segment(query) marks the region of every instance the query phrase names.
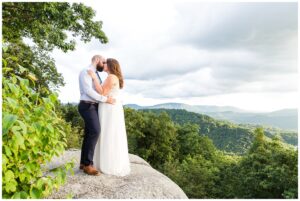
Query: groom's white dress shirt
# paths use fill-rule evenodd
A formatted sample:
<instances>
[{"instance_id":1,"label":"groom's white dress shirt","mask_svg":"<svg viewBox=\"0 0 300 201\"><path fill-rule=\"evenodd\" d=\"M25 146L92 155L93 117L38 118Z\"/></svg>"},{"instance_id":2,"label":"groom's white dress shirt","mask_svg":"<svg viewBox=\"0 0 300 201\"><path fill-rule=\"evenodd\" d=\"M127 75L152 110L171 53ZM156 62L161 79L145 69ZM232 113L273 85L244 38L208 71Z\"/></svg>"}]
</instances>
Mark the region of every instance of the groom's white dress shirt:
<instances>
[{"instance_id":1,"label":"groom's white dress shirt","mask_svg":"<svg viewBox=\"0 0 300 201\"><path fill-rule=\"evenodd\" d=\"M90 69L94 71L94 72L96 71L96 67L91 64L88 67L88 68L83 69L80 73L79 78L80 96L80 100L88 101L93 102L106 102L108 97L98 94L93 83L92 77L88 74L88 70Z\"/></svg>"}]
</instances>

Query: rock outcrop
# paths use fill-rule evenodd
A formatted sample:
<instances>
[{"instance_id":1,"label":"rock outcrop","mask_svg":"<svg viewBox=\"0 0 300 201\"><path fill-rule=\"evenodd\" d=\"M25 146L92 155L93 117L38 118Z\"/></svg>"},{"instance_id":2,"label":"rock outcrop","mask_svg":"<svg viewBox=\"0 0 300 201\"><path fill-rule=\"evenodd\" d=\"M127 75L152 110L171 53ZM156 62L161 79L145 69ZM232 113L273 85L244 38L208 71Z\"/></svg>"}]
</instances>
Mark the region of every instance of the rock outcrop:
<instances>
[{"instance_id":1,"label":"rock outcrop","mask_svg":"<svg viewBox=\"0 0 300 201\"><path fill-rule=\"evenodd\" d=\"M75 199L119 199L173 199L187 199L187 197L180 187L167 177L153 168L143 159L135 155L130 154L131 171L130 175L123 177L102 174L99 176L89 176L82 172L79 168L80 150L75 150L71 151L67 151L60 157L55 158L48 164L49 168L54 168L63 164L70 160L75 159L74 175L68 174L66 184L47 198L56 199L62 199L67 198L68 195Z\"/></svg>"}]
</instances>

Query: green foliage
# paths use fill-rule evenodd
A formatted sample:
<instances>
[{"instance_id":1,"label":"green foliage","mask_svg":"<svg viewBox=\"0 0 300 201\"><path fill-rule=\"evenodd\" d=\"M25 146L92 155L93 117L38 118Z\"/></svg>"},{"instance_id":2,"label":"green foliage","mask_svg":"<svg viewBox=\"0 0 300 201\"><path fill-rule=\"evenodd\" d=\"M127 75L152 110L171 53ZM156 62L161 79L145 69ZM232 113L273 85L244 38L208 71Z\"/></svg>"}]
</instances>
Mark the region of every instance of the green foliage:
<instances>
[{"instance_id":1,"label":"green foliage","mask_svg":"<svg viewBox=\"0 0 300 201\"><path fill-rule=\"evenodd\" d=\"M70 132L66 135L67 141L67 148L81 148L83 138L84 134L84 122L79 113L77 105L74 105L69 103L67 104L60 104L58 107L59 112L66 122L70 123L70 128L71 132Z\"/></svg>"},{"instance_id":2,"label":"green foliage","mask_svg":"<svg viewBox=\"0 0 300 201\"><path fill-rule=\"evenodd\" d=\"M216 149L212 142L207 136L203 136L199 135L199 126L195 124L191 124L187 123L189 124L185 124L182 126L177 126L179 127L178 132L178 140L180 143L179 157L180 161L181 161L188 156L189 156L193 157L197 155L201 155L206 159L211 159L213 158L216 151Z\"/></svg>"},{"instance_id":3,"label":"green foliage","mask_svg":"<svg viewBox=\"0 0 300 201\"><path fill-rule=\"evenodd\" d=\"M102 22L92 20L95 15L95 11L90 7L88 7L81 3L75 3L71 4L67 2L6 2L2 4L3 39L9 42L13 42L22 38L30 38L36 44L38 48L48 51L50 51L57 47L65 52L69 50L74 50L75 46L75 40L68 40L67 31L72 33L73 38L74 37L80 36L82 41L89 42L93 37L100 40L100 42L105 43L109 41L102 30Z\"/></svg>"},{"instance_id":4,"label":"green foliage","mask_svg":"<svg viewBox=\"0 0 300 201\"><path fill-rule=\"evenodd\" d=\"M135 119L132 123L132 113L136 111L130 109L126 109L125 112L126 119L128 118L126 125L127 130L129 138L130 145L130 149L128 150L133 150L140 156L151 163L152 166L157 168L161 166L164 162L173 160L175 157L178 151L176 127L167 114L163 113L158 116L154 114L150 113L144 113L139 115L140 119L135 116ZM132 130L132 126L135 122L139 129L135 126ZM135 140L132 139L135 138Z\"/></svg>"},{"instance_id":5,"label":"green foliage","mask_svg":"<svg viewBox=\"0 0 300 201\"><path fill-rule=\"evenodd\" d=\"M57 94L49 92L49 97L42 97L30 87L30 80L11 74L9 78L3 77L3 86L2 91L3 95L2 114L3 125L2 130L2 186L3 198L40 198L46 196L51 192L53 188L57 188L65 181L65 171L71 168L72 164L68 163L65 167L58 168L54 176L46 176L42 174L46 171L41 166L52 159L53 156L61 154L66 146L66 133L70 131L65 128L66 122L59 117L55 111L55 105L57 102ZM10 71L11 69L4 66L3 71ZM4 59L3 63L7 63Z\"/></svg>"},{"instance_id":6,"label":"green foliage","mask_svg":"<svg viewBox=\"0 0 300 201\"><path fill-rule=\"evenodd\" d=\"M187 110L165 109L151 109L143 111L150 111L154 113L158 113L165 112L169 115L174 122L183 125L187 123L196 124L199 126L199 134L204 135L208 137L212 140L214 145L219 149L224 151L232 155L238 154L239 155L245 155L251 146L254 139L254 133L257 126L244 125L237 125L227 121L216 120L206 115L204 115L186 111ZM273 132L275 131L279 133L284 142L289 143L293 145L297 144L297 133L292 132L288 133L281 130L276 130L268 128L266 134L269 138L274 136Z\"/></svg>"},{"instance_id":7,"label":"green foliage","mask_svg":"<svg viewBox=\"0 0 300 201\"><path fill-rule=\"evenodd\" d=\"M52 92L64 84L62 75L56 71L55 61L48 55L55 47L65 52L75 49L75 39L79 37L82 41L87 42L94 38L98 39L102 43L109 42L102 29L102 22L93 20L95 13L92 8L85 6L81 3L55 2L3 2L2 7L2 31L3 41L2 58L3 78L2 88L3 94L3 110L2 117L3 121L2 138L3 143L2 164L2 189L4 198L41 198L47 196L53 188L57 188L64 183L66 176L66 170L71 169L73 163L69 163L52 171L50 175L43 174L47 171L43 166L46 162L50 161L53 156L57 156L63 152L66 146L78 146L80 135L72 135L72 132L81 133L81 124L74 128L60 117L60 113L56 109L59 105L57 94ZM68 37L71 33L72 38Z\"/></svg>"},{"instance_id":8,"label":"green foliage","mask_svg":"<svg viewBox=\"0 0 300 201\"><path fill-rule=\"evenodd\" d=\"M291 132L283 131L279 133L280 136L283 141L289 144L296 146L298 145L298 134L295 132Z\"/></svg>"},{"instance_id":9,"label":"green foliage","mask_svg":"<svg viewBox=\"0 0 300 201\"><path fill-rule=\"evenodd\" d=\"M89 42L93 38L97 39L102 43L107 43L108 39L102 29L102 21L92 21L95 16L95 11L91 8L86 6L81 3L55 2L4 2L2 5L2 35L5 42L3 44L7 49L3 53L9 65L14 67L12 73L24 78L20 68L15 64L19 64L36 75L37 80L34 86L35 90L40 92L42 96L48 96L41 91L44 89L55 90L64 85L63 77L56 69L55 63L49 54L55 47L65 52L75 49L75 39L80 37L80 41ZM10 75L3 71L3 76L8 78ZM15 60L15 55L18 55L18 61ZM24 39L31 42L24 42Z\"/></svg>"},{"instance_id":10,"label":"green foliage","mask_svg":"<svg viewBox=\"0 0 300 201\"><path fill-rule=\"evenodd\" d=\"M226 155L222 153L219 153L219 158L220 158L219 162L215 163L215 164L219 169L218 175L218 179L215 182L215 189L213 195L216 198L227 198L225 199L232 198L240 198L235 194L237 194L236 185L242 178L238 175L239 168L239 164L242 157L241 156L231 155Z\"/></svg>"},{"instance_id":11,"label":"green foliage","mask_svg":"<svg viewBox=\"0 0 300 201\"><path fill-rule=\"evenodd\" d=\"M161 171L175 182L182 188L189 198L213 198L217 197L216 194L219 187L216 183L219 181L220 163L221 162L216 156L217 153L210 153L210 157L205 159L205 154L189 154L181 161L177 160L170 162L166 162L160 170ZM200 139L200 143L205 141L204 138ZM184 144L184 141L179 141L180 145ZM203 152L209 151L204 148Z\"/></svg>"},{"instance_id":12,"label":"green foliage","mask_svg":"<svg viewBox=\"0 0 300 201\"><path fill-rule=\"evenodd\" d=\"M199 132L207 130L211 131L218 128L225 130L235 126L220 122L213 121L208 117L199 115L186 116L182 119L174 111L172 119L182 123L181 125L174 124L176 128L177 143L176 147L180 147L176 151L175 158L171 161L165 161L162 165L155 167L169 177L179 185L190 198L297 198L297 152L292 149L287 149L288 147L277 138L270 140L264 136L264 131L260 128L256 129L249 148L244 156L229 155L216 149L211 140L206 136L201 135ZM141 111L125 110L130 112L130 119L126 119L126 124L133 119L136 121L131 122L131 130L135 130L134 122L143 122L142 127L136 124L136 133L140 132L140 135L145 135L145 127L150 126L147 124L148 118L152 118L152 123L162 119L159 111L155 117L151 109L147 115L147 111ZM204 127L199 129L199 125L191 124L184 124L187 118L195 118L196 122L200 120L203 122L207 121L207 124L199 124ZM146 144L136 144L135 150L139 150L144 148ZM154 159L150 157L145 159L152 164ZM156 125L162 125L161 130L166 126L162 123ZM149 138L140 138L147 142ZM139 152L133 152L139 155Z\"/></svg>"},{"instance_id":13,"label":"green foliage","mask_svg":"<svg viewBox=\"0 0 300 201\"><path fill-rule=\"evenodd\" d=\"M154 167L169 177L179 185L185 192L189 198L206 198L215 196L218 188L215 185L219 178L218 174L221 160L220 155L210 139L206 136L199 135L199 126L194 124L186 124L182 125L174 124L166 113L155 114L150 112L136 111L125 107L126 124L128 139L135 139L129 141L129 147L132 147L133 153L142 157L150 163Z\"/></svg>"},{"instance_id":14,"label":"green foliage","mask_svg":"<svg viewBox=\"0 0 300 201\"><path fill-rule=\"evenodd\" d=\"M260 127L264 129L264 133L266 137L273 138L274 136L278 136L281 140L282 141L288 144L293 146L297 146L298 144L298 135L297 131L293 130L289 130L283 129L278 128L264 125L244 124L239 124L239 126L247 128L254 131L256 128Z\"/></svg>"},{"instance_id":15,"label":"green foliage","mask_svg":"<svg viewBox=\"0 0 300 201\"><path fill-rule=\"evenodd\" d=\"M129 108L124 108L126 128L127 133L128 147L130 153L138 153L139 146L138 143L141 139L145 138L143 131L146 126L146 121L142 113L138 113L134 110Z\"/></svg>"},{"instance_id":16,"label":"green foliage","mask_svg":"<svg viewBox=\"0 0 300 201\"><path fill-rule=\"evenodd\" d=\"M217 149L211 139L206 135L202 135L201 131L209 130L213 130L220 126L219 130L224 129L236 128L235 125L228 125L224 122L211 121L209 117L192 114L190 118L188 113L184 113L184 119L179 119L183 116L173 114L179 124L174 123L166 113L152 113L153 110L147 111L136 111L129 108L125 108L125 118L129 150L130 153L139 155L149 162L152 166L170 178L182 188L189 198L281 198L297 198L298 189L297 176L297 151L288 147L277 137L270 139L264 136L264 130L261 128L256 129L248 148L243 155L227 154L229 153ZM77 111L64 116L72 122L77 122L78 115ZM204 121L208 124L194 124L185 122L187 118ZM237 139L234 143L240 143ZM72 106L75 110L76 106ZM66 105L63 107L70 107Z\"/></svg>"},{"instance_id":17,"label":"green foliage","mask_svg":"<svg viewBox=\"0 0 300 201\"><path fill-rule=\"evenodd\" d=\"M218 149L223 150L230 153L239 154L243 154L247 152L251 145L253 138L253 134L250 129L245 129L229 122L225 121L216 120L206 115L199 114L183 110L151 109L150 111L157 113L165 112L170 115L170 116L173 121L182 125L187 123L196 124L200 127L198 133L205 136L209 137L213 142L213 143Z\"/></svg>"},{"instance_id":18,"label":"green foliage","mask_svg":"<svg viewBox=\"0 0 300 201\"><path fill-rule=\"evenodd\" d=\"M237 196L245 198L297 198L298 194L298 178L297 173L298 171L297 150L286 148L278 138L274 138L271 142L266 140L262 129L256 129L255 133L256 133L255 139L249 153L241 160L239 175L244 178L237 184Z\"/></svg>"},{"instance_id":19,"label":"green foliage","mask_svg":"<svg viewBox=\"0 0 300 201\"><path fill-rule=\"evenodd\" d=\"M3 43L7 47L7 51L3 52L3 57L7 58L7 62L9 66L14 66L14 68L9 72L19 76L25 78L23 68L26 68L30 73L35 75L36 78L34 86L31 82L31 87L37 91L43 92L42 89L52 89L56 90L57 89L65 84L63 80L62 74L57 72L54 60L49 56L47 51L26 45L23 41L19 40L15 40L17 41ZM3 76L8 78L10 75L4 72ZM14 55L18 55L18 58L14 56Z\"/></svg>"},{"instance_id":20,"label":"green foliage","mask_svg":"<svg viewBox=\"0 0 300 201\"><path fill-rule=\"evenodd\" d=\"M194 157L188 157L183 161L179 167L179 170L182 172L181 179L179 186L182 182L181 186L185 189L185 191L190 198L212 198L214 193L215 187L216 189L215 183L218 178L218 174L219 170L218 167L214 166L213 161L204 159L201 155L198 155Z\"/></svg>"}]
</instances>

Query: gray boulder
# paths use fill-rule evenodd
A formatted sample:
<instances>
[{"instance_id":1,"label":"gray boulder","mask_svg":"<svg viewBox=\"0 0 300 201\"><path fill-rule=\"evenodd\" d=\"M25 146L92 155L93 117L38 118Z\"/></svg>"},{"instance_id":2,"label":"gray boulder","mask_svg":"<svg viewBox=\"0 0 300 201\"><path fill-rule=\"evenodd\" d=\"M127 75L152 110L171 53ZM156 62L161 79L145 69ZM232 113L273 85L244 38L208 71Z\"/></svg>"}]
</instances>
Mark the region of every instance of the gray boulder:
<instances>
[{"instance_id":1,"label":"gray boulder","mask_svg":"<svg viewBox=\"0 0 300 201\"><path fill-rule=\"evenodd\" d=\"M47 166L52 169L74 159L75 160L74 175L68 174L66 182L58 191L52 193L48 198L55 199L62 199L67 198L68 195L75 199L132 199L188 199L182 189L170 179L150 166L146 161L136 155L130 154L131 171L130 175L123 177L102 174L99 176L93 176L87 175L81 170L79 168L80 150L70 150L65 152L62 156L54 158Z\"/></svg>"}]
</instances>

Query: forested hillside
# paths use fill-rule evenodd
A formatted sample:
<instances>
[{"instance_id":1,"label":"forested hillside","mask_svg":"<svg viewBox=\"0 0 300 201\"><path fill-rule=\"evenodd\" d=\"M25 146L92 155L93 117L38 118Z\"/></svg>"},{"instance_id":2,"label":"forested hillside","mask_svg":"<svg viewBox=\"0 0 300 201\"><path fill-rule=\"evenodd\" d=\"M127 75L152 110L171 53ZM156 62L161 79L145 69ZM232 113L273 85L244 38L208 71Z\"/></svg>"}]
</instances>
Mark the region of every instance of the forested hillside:
<instances>
[{"instance_id":1,"label":"forested hillside","mask_svg":"<svg viewBox=\"0 0 300 201\"><path fill-rule=\"evenodd\" d=\"M153 109L149 110L142 110L145 111L157 113L165 112L170 116L173 121L181 125L188 123L197 124L199 127L199 134L207 136L212 140L214 144L218 149L237 154L243 154L247 152L251 145L253 140L254 134L254 129L258 126L240 125L234 124L228 121L217 120L206 115L204 115L186 111L187 110L163 109ZM268 128L266 134L267 137L274 137L278 133L279 136L282 136L282 140L287 143L293 145L297 145L297 134L293 132L290 133L277 130L278 132L274 132L274 129Z\"/></svg>"},{"instance_id":2,"label":"forested hillside","mask_svg":"<svg viewBox=\"0 0 300 201\"><path fill-rule=\"evenodd\" d=\"M252 141L248 140L249 148L245 150L243 155L232 153L228 153L217 148L209 137L200 133L201 129L198 124L181 122L180 124L174 121L172 115L165 111L137 111L129 108L125 108L125 116L127 135L129 148L129 152L140 156L150 163L150 165L169 177L179 185L190 198L297 198L298 194L297 155L299 151L289 147L278 138L274 137L271 139L266 137L262 128L257 128L254 132L250 131L252 136ZM76 105L69 104L60 106L67 121L71 122L75 132L81 130L78 126L82 120L79 118ZM184 112L186 119L195 119L199 118L208 125L209 129L211 125L223 125L204 115L197 116L189 115L190 113ZM81 143L75 143L78 136L70 134L69 147L75 146ZM183 118L179 114L177 121ZM82 139L80 135L78 139Z\"/></svg>"}]
</instances>

